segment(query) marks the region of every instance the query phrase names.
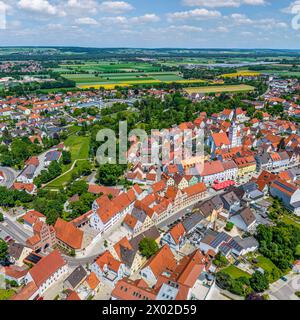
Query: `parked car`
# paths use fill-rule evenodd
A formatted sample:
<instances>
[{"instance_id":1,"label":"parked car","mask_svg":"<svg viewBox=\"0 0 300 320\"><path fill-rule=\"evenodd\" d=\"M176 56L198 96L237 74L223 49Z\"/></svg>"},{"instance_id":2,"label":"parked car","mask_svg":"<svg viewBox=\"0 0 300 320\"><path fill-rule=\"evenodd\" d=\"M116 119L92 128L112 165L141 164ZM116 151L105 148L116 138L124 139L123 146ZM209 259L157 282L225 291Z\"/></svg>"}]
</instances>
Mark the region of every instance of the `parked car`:
<instances>
[{"instance_id":1,"label":"parked car","mask_svg":"<svg viewBox=\"0 0 300 320\"><path fill-rule=\"evenodd\" d=\"M283 275L280 279L286 282L289 280L285 277Z\"/></svg>"}]
</instances>

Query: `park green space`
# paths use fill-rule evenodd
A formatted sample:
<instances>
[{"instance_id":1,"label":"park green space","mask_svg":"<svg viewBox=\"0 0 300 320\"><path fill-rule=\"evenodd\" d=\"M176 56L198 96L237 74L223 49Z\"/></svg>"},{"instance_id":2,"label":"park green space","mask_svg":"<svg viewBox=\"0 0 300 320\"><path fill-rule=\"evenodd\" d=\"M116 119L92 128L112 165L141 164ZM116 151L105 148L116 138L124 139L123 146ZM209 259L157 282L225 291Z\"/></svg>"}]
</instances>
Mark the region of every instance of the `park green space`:
<instances>
[{"instance_id":1,"label":"park green space","mask_svg":"<svg viewBox=\"0 0 300 320\"><path fill-rule=\"evenodd\" d=\"M58 190L62 187L63 187L73 180L73 174L75 174L81 167L84 163L89 162L88 160L77 160L75 165L73 169L66 172L60 176L49 183L45 188L51 190Z\"/></svg>"}]
</instances>

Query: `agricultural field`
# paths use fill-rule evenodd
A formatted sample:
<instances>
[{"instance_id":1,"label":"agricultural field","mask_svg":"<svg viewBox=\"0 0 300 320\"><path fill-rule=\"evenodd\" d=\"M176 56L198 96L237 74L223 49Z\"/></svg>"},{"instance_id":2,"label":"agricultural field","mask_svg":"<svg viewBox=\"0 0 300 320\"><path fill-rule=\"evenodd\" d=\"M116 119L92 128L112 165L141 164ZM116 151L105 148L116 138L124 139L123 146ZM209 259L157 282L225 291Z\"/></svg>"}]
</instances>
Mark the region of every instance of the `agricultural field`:
<instances>
[{"instance_id":1,"label":"agricultural field","mask_svg":"<svg viewBox=\"0 0 300 320\"><path fill-rule=\"evenodd\" d=\"M100 83L96 83L82 84L78 85L79 88L84 89L93 88L98 89L102 87L102 88L107 89L113 89L118 86L123 87L129 87L133 85L145 84L149 84L149 85L153 84L164 83L173 83L173 82L182 84L201 83L207 83L207 81L203 80L183 80L185 79L179 80L174 80L162 81L154 79L155 80L146 79L140 80L129 80L125 82L122 81L118 82L114 82L110 83L106 82Z\"/></svg>"},{"instance_id":2,"label":"agricultural field","mask_svg":"<svg viewBox=\"0 0 300 320\"><path fill-rule=\"evenodd\" d=\"M105 61L98 61L94 62L85 62L81 64L62 64L57 68L51 70L58 72L65 78L76 82L77 87L84 89L93 88L98 89L102 87L106 89L113 89L117 86L126 87L133 85L146 84L170 83L174 82L181 83L201 83L206 81L198 79L194 80L186 80L178 73L180 72L168 71L162 72L160 67L147 62L135 62Z\"/></svg>"},{"instance_id":3,"label":"agricultural field","mask_svg":"<svg viewBox=\"0 0 300 320\"><path fill-rule=\"evenodd\" d=\"M251 86L240 84L242 85L237 85L211 86L195 87L187 88L183 89L189 94L198 93L217 93L236 92L245 92L254 90L255 88Z\"/></svg>"},{"instance_id":4,"label":"agricultural field","mask_svg":"<svg viewBox=\"0 0 300 320\"><path fill-rule=\"evenodd\" d=\"M254 77L259 76L262 74L259 72L252 71L246 70L241 70L235 73L225 74L224 74L219 77L228 78L245 77Z\"/></svg>"}]
</instances>

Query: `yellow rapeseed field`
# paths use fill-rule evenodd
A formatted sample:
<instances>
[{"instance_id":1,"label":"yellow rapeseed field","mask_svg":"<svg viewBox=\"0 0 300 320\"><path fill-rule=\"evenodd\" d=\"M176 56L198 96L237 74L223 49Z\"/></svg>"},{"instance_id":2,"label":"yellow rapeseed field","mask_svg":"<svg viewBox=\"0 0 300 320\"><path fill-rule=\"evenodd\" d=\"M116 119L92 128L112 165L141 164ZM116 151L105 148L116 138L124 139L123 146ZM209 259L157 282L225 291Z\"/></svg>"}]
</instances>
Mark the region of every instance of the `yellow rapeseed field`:
<instances>
[{"instance_id":1,"label":"yellow rapeseed field","mask_svg":"<svg viewBox=\"0 0 300 320\"><path fill-rule=\"evenodd\" d=\"M258 72L245 70L241 70L241 71L234 73L224 74L219 77L230 78L232 78L241 76L245 76L245 77L249 76L251 77L258 76L261 74Z\"/></svg>"},{"instance_id":2,"label":"yellow rapeseed field","mask_svg":"<svg viewBox=\"0 0 300 320\"><path fill-rule=\"evenodd\" d=\"M170 81L150 80L136 80L128 81L125 83L119 82L121 83L106 84L96 83L84 84L78 85L79 88L86 89L93 88L98 89L102 87L102 88L107 89L115 89L117 86L122 87L128 87L132 85L139 84L155 84L163 82L164 83L204 83L208 81L198 79L194 79L192 80L182 80Z\"/></svg>"}]
</instances>

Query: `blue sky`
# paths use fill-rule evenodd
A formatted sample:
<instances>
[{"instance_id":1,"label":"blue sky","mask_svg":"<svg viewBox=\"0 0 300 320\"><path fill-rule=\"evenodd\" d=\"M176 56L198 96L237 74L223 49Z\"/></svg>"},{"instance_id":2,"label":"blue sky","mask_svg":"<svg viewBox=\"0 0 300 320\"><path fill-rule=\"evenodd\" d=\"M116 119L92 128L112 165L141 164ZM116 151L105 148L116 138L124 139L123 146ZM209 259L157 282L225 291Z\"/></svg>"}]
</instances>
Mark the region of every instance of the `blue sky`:
<instances>
[{"instance_id":1,"label":"blue sky","mask_svg":"<svg viewBox=\"0 0 300 320\"><path fill-rule=\"evenodd\" d=\"M299 28L300 26L300 0L158 0L68 0L0 0L0 45L42 45L108 47L150 47L223 48L277 48L300 49L300 27L297 31L297 16L299 12ZM296 27L292 23L293 18L296 23ZM4 15L6 19L4 28Z\"/></svg>"}]
</instances>

